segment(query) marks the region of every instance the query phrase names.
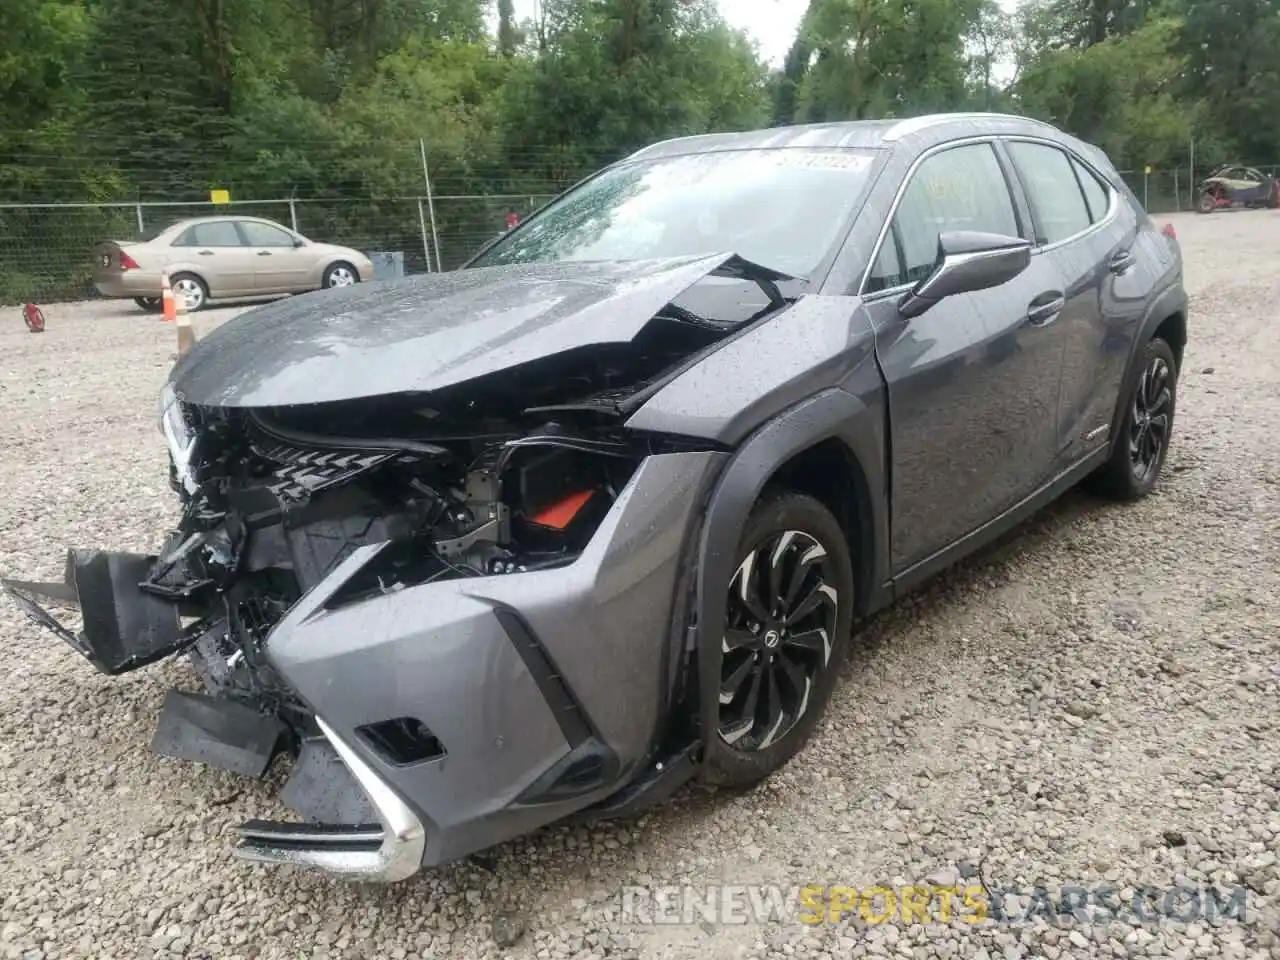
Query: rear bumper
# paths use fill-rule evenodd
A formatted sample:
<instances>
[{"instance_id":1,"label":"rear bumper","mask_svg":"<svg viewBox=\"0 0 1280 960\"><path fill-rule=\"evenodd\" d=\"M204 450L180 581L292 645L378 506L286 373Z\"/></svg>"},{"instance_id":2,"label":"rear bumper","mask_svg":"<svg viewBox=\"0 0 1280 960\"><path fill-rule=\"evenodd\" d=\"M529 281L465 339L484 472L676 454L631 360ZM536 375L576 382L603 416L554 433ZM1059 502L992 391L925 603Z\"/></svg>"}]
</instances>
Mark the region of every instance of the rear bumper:
<instances>
[{"instance_id":1,"label":"rear bumper","mask_svg":"<svg viewBox=\"0 0 1280 960\"><path fill-rule=\"evenodd\" d=\"M101 296L111 298L130 299L140 297L161 297L161 280L160 275L141 270L131 270L118 273L95 275L93 284Z\"/></svg>"}]
</instances>

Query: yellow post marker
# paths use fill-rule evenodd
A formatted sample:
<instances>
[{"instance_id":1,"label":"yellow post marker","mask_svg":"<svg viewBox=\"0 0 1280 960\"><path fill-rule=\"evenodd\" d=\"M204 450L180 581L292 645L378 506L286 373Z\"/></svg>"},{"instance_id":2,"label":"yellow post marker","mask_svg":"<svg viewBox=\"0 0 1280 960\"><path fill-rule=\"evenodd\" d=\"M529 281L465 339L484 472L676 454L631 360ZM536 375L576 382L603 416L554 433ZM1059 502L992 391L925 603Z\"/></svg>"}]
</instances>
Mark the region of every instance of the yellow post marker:
<instances>
[{"instance_id":1,"label":"yellow post marker","mask_svg":"<svg viewBox=\"0 0 1280 960\"><path fill-rule=\"evenodd\" d=\"M225 205L231 202L230 192L225 189L214 189L210 191L210 202L215 205Z\"/></svg>"}]
</instances>

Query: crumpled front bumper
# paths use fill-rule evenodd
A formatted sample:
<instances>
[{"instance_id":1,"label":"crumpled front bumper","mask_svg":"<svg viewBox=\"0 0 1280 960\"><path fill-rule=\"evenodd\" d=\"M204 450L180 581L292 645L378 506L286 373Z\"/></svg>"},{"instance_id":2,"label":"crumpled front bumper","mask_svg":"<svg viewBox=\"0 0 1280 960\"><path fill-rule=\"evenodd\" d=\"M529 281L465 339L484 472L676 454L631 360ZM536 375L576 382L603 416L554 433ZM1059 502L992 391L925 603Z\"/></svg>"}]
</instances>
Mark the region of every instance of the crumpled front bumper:
<instances>
[{"instance_id":1,"label":"crumpled front bumper","mask_svg":"<svg viewBox=\"0 0 1280 960\"><path fill-rule=\"evenodd\" d=\"M241 825L235 855L246 860L308 867L360 879L394 881L536 829L614 797L653 761L651 754L671 680L675 608L688 584L690 546L695 540L703 499L726 454L694 452L651 456L639 467L577 561L560 569L426 582L355 601L340 600L341 589L388 545L359 546L287 612L266 637L263 653L272 670L311 714L307 730L293 730L303 746L281 799L306 822L249 822ZM132 554L71 551L65 584L3 583L24 610L108 674L121 673L193 645L195 627L182 628L179 607L137 589L156 559ZM276 751L275 717L221 716L221 700L173 691L157 729L152 749L261 776ZM404 763L368 732L396 718L410 718L439 739L438 754ZM80 603L85 629L77 635L50 615L39 600Z\"/></svg>"},{"instance_id":2,"label":"crumpled front bumper","mask_svg":"<svg viewBox=\"0 0 1280 960\"><path fill-rule=\"evenodd\" d=\"M426 841L424 825L411 808L403 802L378 774L321 719L317 717L317 725L371 801L378 815L379 825L314 825L251 821L239 827L240 841L233 853L242 860L308 867L363 879L393 882L410 877L421 868Z\"/></svg>"}]
</instances>

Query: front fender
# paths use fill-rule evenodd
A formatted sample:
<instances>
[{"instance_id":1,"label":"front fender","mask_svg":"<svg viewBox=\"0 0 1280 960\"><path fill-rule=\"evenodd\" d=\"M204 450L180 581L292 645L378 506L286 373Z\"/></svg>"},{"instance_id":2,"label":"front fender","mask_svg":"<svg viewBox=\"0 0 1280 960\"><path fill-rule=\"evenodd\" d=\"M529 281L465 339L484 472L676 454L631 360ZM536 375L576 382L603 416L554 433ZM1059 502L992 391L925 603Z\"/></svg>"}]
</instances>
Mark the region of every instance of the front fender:
<instances>
[{"instance_id":1,"label":"front fender","mask_svg":"<svg viewBox=\"0 0 1280 960\"><path fill-rule=\"evenodd\" d=\"M726 590L731 578L741 536L752 507L777 469L797 454L825 440L836 438L846 445L861 466L871 494L869 500L873 569L872 586L884 582L880 546L887 541L888 522L884 496L884 462L883 411L840 389L832 387L793 406L758 429L741 446L724 469L708 501L698 545L694 600L696 629L694 643L699 669L700 728L703 744L716 734L719 677L700 666L716 662L726 613Z\"/></svg>"}]
</instances>

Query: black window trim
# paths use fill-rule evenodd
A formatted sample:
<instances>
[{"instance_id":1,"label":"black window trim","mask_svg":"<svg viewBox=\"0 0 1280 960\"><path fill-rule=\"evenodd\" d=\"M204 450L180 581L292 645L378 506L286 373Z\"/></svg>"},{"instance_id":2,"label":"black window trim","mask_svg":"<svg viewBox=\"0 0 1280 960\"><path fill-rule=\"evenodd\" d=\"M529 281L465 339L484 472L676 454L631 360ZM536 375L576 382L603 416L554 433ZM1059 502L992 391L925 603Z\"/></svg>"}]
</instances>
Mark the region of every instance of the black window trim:
<instances>
[{"instance_id":1,"label":"black window trim","mask_svg":"<svg viewBox=\"0 0 1280 960\"><path fill-rule=\"evenodd\" d=\"M1026 142L1057 149L1092 174L1104 187L1108 195L1108 206L1105 214L1097 220L1093 220L1091 208L1073 165L1072 168L1073 177L1085 208L1091 220L1090 225L1083 230L1051 243L1039 243L1037 231L1033 231L1033 243L1037 251L1044 252L1052 251L1085 238L1109 224L1117 215L1119 203L1119 194L1108 178L1100 174L1094 166L1065 144L1050 139L1019 134L1015 135L1003 135L999 138L1005 142ZM1010 160L1025 194L1028 190L1011 152ZM1030 213L1034 220L1034 210Z\"/></svg>"},{"instance_id":2,"label":"black window trim","mask_svg":"<svg viewBox=\"0 0 1280 960\"><path fill-rule=\"evenodd\" d=\"M911 163L898 186L884 222L881 227L866 266L857 287L856 295L866 302L875 302L907 291L916 286L915 281L868 292L867 284L878 260L886 237L892 234L901 259L902 247L893 225L906 189L922 164L931 157L955 148L985 144L991 147L1004 178L1019 232L1025 239L1029 224L1025 221L1031 214L1023 210L1020 179L1016 185L1009 178L1016 174L998 145L1002 137L996 134L986 134L945 141L926 149Z\"/></svg>"}]
</instances>

